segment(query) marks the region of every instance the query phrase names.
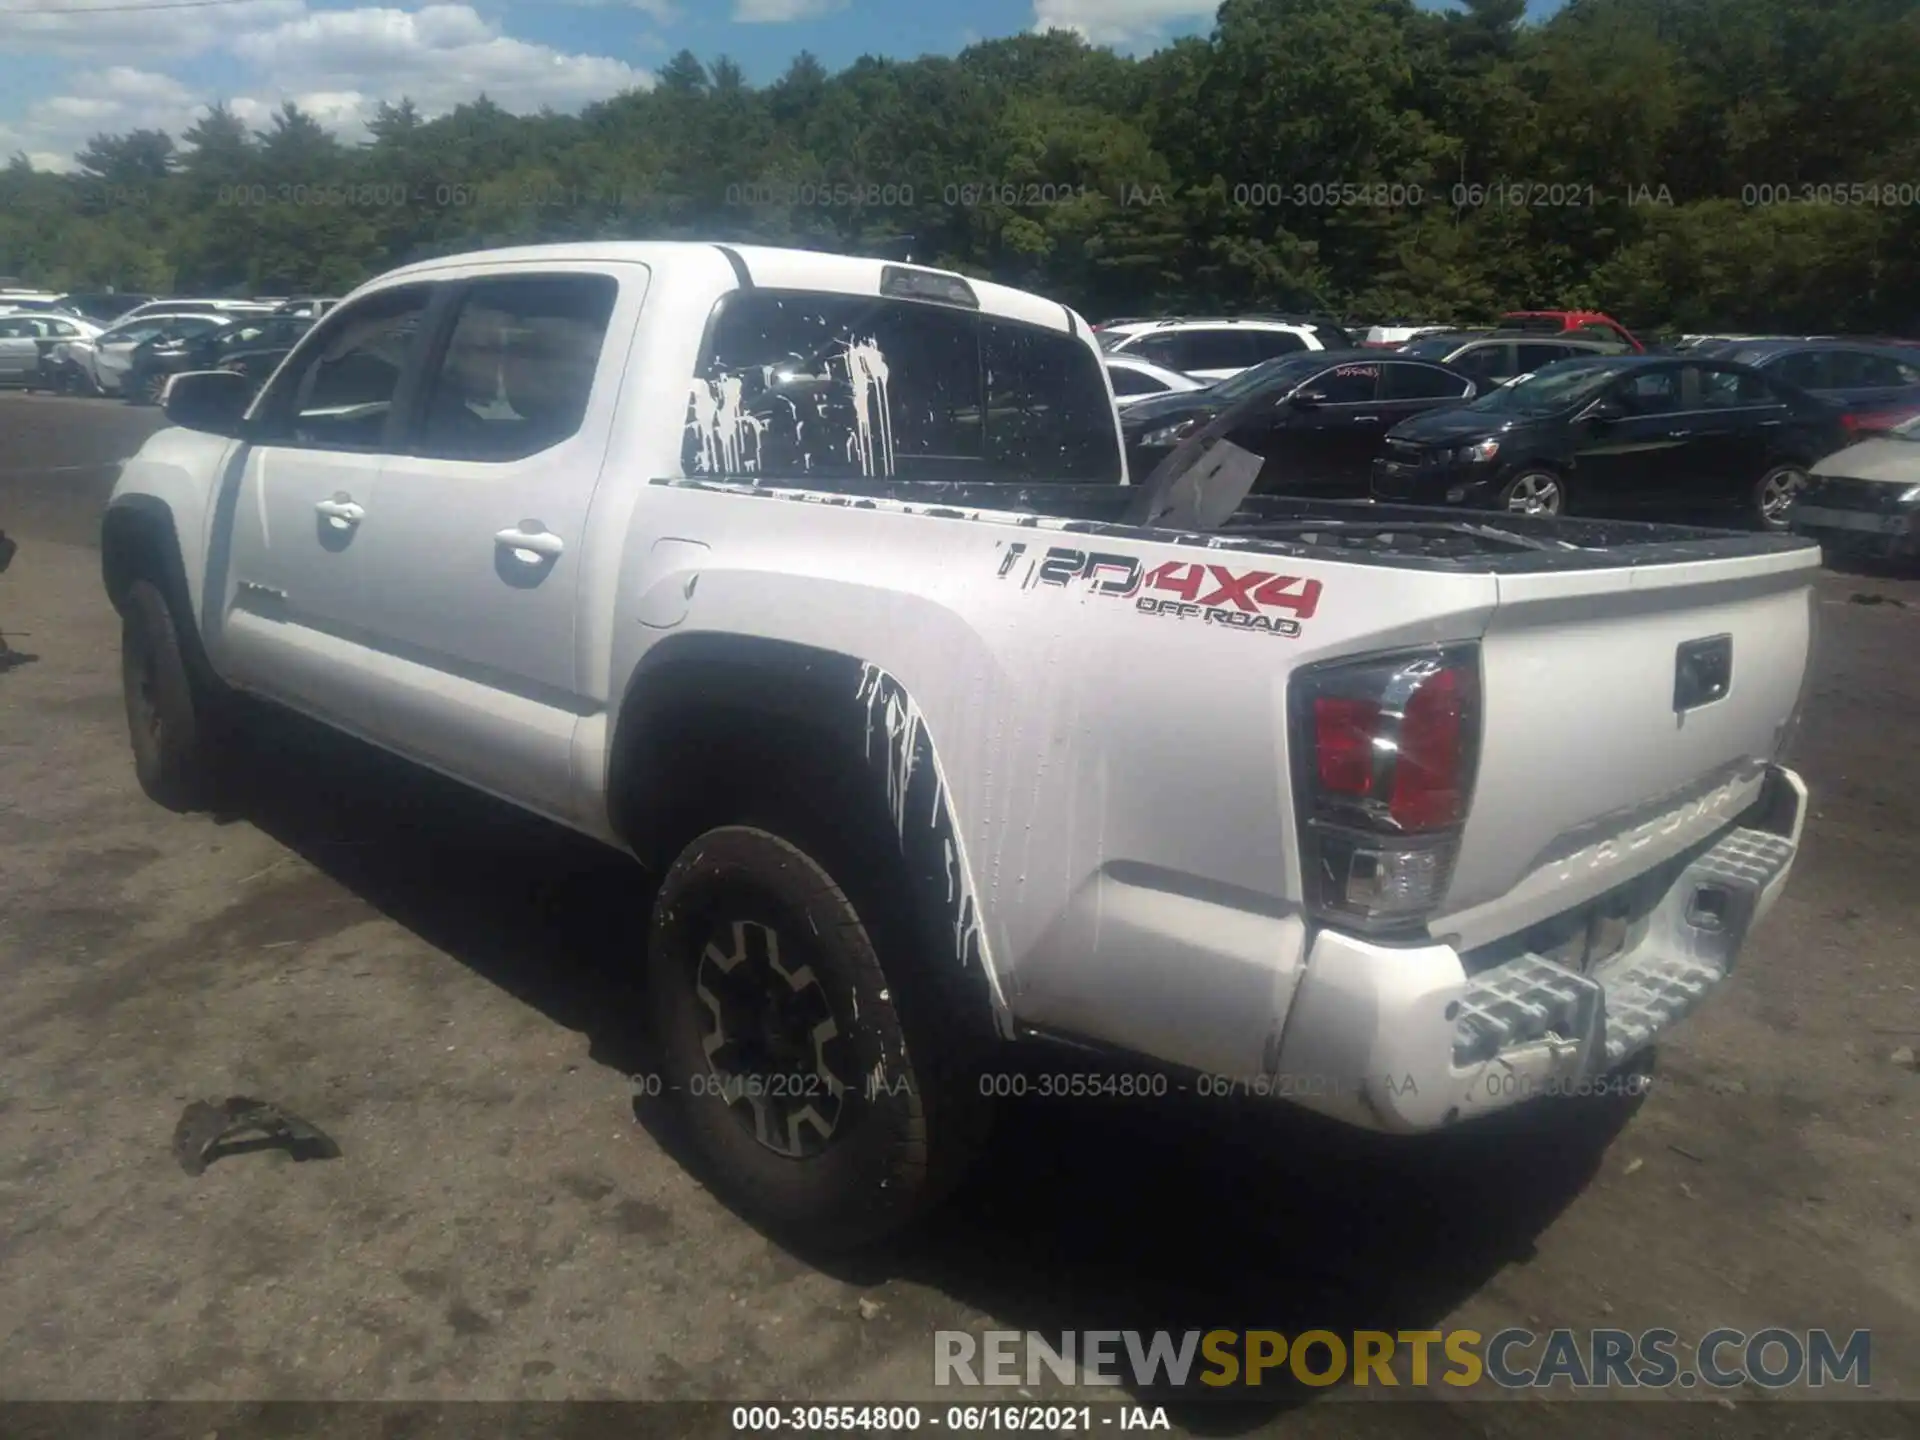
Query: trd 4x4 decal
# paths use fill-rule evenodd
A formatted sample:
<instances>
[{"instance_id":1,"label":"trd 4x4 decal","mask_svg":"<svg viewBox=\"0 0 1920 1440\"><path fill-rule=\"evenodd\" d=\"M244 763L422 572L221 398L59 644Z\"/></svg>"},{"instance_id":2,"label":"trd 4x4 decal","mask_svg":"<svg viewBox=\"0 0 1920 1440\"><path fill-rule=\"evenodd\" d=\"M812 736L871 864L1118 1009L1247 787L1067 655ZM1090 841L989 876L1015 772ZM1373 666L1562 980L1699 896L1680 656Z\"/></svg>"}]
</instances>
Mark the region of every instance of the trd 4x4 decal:
<instances>
[{"instance_id":1,"label":"trd 4x4 decal","mask_svg":"<svg viewBox=\"0 0 1920 1440\"><path fill-rule=\"evenodd\" d=\"M1236 570L1220 564L1170 561L1148 568L1137 557L1093 552L1066 547L1049 547L1042 556L1028 556L1025 543L1010 543L997 573L1007 579L1024 560L1021 589L1044 585L1059 588L1081 581L1093 595L1132 600L1138 612L1184 619L1201 619L1208 624L1291 637L1301 634L1301 622L1314 616L1322 590L1321 581L1260 570Z\"/></svg>"}]
</instances>

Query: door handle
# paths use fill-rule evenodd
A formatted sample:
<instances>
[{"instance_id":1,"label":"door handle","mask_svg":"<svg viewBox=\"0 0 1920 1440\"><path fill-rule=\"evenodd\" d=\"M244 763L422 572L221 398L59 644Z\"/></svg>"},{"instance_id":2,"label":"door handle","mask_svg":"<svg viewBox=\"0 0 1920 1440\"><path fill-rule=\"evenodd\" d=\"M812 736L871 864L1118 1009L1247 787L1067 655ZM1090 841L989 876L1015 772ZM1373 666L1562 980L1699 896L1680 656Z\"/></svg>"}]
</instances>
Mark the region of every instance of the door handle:
<instances>
[{"instance_id":1,"label":"door handle","mask_svg":"<svg viewBox=\"0 0 1920 1440\"><path fill-rule=\"evenodd\" d=\"M364 517L364 508L355 502L344 492L338 492L333 498L316 502L315 510L337 527L349 527L357 525Z\"/></svg>"},{"instance_id":2,"label":"door handle","mask_svg":"<svg viewBox=\"0 0 1920 1440\"><path fill-rule=\"evenodd\" d=\"M1360 415L1353 417L1353 423L1376 423L1380 417L1376 415Z\"/></svg>"},{"instance_id":3,"label":"door handle","mask_svg":"<svg viewBox=\"0 0 1920 1440\"><path fill-rule=\"evenodd\" d=\"M1676 429L1667 432L1667 438L1686 438L1692 435L1694 432L1688 429Z\"/></svg>"},{"instance_id":4,"label":"door handle","mask_svg":"<svg viewBox=\"0 0 1920 1440\"><path fill-rule=\"evenodd\" d=\"M523 521L520 527L502 530L495 535L496 545L510 553L513 558L527 564L536 564L556 558L564 552L564 543L560 537L547 531L538 521Z\"/></svg>"}]
</instances>

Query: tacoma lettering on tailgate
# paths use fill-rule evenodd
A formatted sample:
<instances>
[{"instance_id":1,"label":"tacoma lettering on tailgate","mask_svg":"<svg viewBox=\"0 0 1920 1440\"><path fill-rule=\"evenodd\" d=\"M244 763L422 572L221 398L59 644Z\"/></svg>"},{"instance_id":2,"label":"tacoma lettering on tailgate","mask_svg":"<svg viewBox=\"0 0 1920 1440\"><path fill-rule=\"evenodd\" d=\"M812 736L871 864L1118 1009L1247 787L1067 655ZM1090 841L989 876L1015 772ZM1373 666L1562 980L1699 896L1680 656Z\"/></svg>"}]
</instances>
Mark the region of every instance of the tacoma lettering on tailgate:
<instances>
[{"instance_id":1,"label":"tacoma lettering on tailgate","mask_svg":"<svg viewBox=\"0 0 1920 1440\"><path fill-rule=\"evenodd\" d=\"M1025 560L1020 588L1066 587L1079 580L1095 595L1133 600L1138 612L1182 619L1194 619L1228 628L1294 637L1301 633L1301 622L1314 616L1322 590L1321 581L1260 570L1237 571L1220 564L1170 561L1149 569L1136 557L1055 546L1039 556L1028 556L1025 543L1010 543L997 573L1004 580Z\"/></svg>"}]
</instances>

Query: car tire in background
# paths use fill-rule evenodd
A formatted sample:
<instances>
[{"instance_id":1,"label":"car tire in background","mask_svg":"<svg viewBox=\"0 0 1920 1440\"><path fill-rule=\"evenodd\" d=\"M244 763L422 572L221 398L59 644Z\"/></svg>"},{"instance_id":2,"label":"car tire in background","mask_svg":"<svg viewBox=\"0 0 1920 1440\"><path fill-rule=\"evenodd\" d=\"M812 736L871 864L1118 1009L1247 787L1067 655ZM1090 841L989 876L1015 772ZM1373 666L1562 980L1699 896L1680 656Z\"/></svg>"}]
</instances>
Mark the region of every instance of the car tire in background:
<instances>
[{"instance_id":1,"label":"car tire in background","mask_svg":"<svg viewBox=\"0 0 1920 1440\"><path fill-rule=\"evenodd\" d=\"M181 813L202 807L214 797L217 777L218 699L210 684L196 677L188 659L172 609L161 590L148 579L134 580L122 601L122 680L137 781L152 800Z\"/></svg>"},{"instance_id":2,"label":"car tire in background","mask_svg":"<svg viewBox=\"0 0 1920 1440\"><path fill-rule=\"evenodd\" d=\"M1784 533L1788 528L1788 515L1794 498L1807 483L1808 473L1805 466L1794 460L1774 464L1755 484L1748 505L1749 519L1757 528L1774 533Z\"/></svg>"},{"instance_id":3,"label":"car tire in background","mask_svg":"<svg viewBox=\"0 0 1920 1440\"><path fill-rule=\"evenodd\" d=\"M765 825L792 828L771 820L710 828L686 845L665 875L654 906L648 952L647 1001L664 1091L671 1098L703 1178L732 1207L777 1236L818 1250L845 1251L883 1240L915 1221L946 1193L971 1151L958 1117L965 1102L931 1095L932 1067L913 1043L898 999L903 978L882 968L891 935L884 888L863 882L870 871L850 849L819 856Z\"/></svg>"},{"instance_id":4,"label":"car tire in background","mask_svg":"<svg viewBox=\"0 0 1920 1440\"><path fill-rule=\"evenodd\" d=\"M1517 513L1558 515L1565 512L1568 498L1566 480L1555 471L1537 466L1530 466L1521 470L1502 487L1497 502L1498 508Z\"/></svg>"}]
</instances>

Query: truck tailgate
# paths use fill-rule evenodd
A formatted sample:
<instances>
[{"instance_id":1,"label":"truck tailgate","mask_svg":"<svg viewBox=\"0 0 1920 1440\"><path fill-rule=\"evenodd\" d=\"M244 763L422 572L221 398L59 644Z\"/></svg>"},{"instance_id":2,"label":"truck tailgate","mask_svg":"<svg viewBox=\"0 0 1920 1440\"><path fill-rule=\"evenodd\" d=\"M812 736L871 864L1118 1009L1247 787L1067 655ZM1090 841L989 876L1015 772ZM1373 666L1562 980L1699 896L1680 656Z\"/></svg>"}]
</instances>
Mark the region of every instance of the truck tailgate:
<instances>
[{"instance_id":1,"label":"truck tailgate","mask_svg":"<svg viewBox=\"0 0 1920 1440\"><path fill-rule=\"evenodd\" d=\"M1557 915L1608 891L1722 830L1759 795L1765 763L1776 756L1797 707L1809 662L1818 550L1808 549L1715 559L1499 576L1499 603L1482 640L1484 726L1477 779L1447 898L1431 932L1467 950ZM1677 694L1682 652L1700 641L1726 643L1732 657L1725 694L1701 704L1693 679Z\"/></svg>"}]
</instances>

